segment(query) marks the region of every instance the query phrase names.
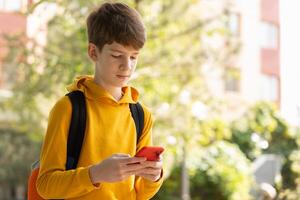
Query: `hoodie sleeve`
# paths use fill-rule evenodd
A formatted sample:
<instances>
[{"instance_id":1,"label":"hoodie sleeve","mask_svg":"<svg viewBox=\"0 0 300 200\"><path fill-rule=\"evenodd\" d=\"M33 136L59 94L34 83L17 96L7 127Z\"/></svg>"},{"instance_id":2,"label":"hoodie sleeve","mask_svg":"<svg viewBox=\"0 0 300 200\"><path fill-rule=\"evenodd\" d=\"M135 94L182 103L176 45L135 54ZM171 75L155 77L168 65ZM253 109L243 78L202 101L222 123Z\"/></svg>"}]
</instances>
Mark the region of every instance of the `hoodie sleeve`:
<instances>
[{"instance_id":1,"label":"hoodie sleeve","mask_svg":"<svg viewBox=\"0 0 300 200\"><path fill-rule=\"evenodd\" d=\"M87 193L88 193L96 188L91 182L89 175L89 167L80 167L74 170L65 170L67 147L67 138L71 117L72 107L68 97L65 96L58 101L52 109L49 116L48 126L41 153L40 160L40 170L36 185L39 194L45 199L64 199L78 197Z\"/></svg>"},{"instance_id":2,"label":"hoodie sleeve","mask_svg":"<svg viewBox=\"0 0 300 200\"><path fill-rule=\"evenodd\" d=\"M163 182L163 177L161 177L158 181L154 182L145 179L141 177L137 177L135 180L135 188L137 196L137 200L141 200L150 199L157 193L161 186ZM137 151L139 151L142 147L147 146L152 146L152 133L153 119L151 114L148 109L144 106L143 105L145 119L144 122L144 127L142 135L139 142L137 146Z\"/></svg>"}]
</instances>

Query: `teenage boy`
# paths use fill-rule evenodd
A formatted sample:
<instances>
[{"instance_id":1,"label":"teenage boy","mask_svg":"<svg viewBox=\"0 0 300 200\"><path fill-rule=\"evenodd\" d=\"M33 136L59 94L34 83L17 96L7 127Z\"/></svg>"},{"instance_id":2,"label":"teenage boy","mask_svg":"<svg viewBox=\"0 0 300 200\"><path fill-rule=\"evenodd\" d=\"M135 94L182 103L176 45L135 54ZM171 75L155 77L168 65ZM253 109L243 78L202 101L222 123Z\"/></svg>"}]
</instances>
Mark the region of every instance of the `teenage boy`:
<instances>
[{"instance_id":1,"label":"teenage boy","mask_svg":"<svg viewBox=\"0 0 300 200\"><path fill-rule=\"evenodd\" d=\"M133 9L122 3L104 3L87 17L88 47L88 55L95 64L95 76L79 76L72 85L68 86L68 91L79 90L83 92L86 100L87 117L85 134L78 164L76 170L65 170L68 134L72 110L72 106L67 96L62 97L55 105L50 112L47 131L42 150L40 160L41 164L36 186L39 193L44 199L61 199L92 200L96 199L107 200L129 200L134 199L147 200L154 196L162 184L162 160L156 161L148 161L144 158L133 157L143 146L152 146L152 132L153 120L150 112L143 104L144 118L144 126L142 134L138 142L135 125L130 112L129 105L137 103L139 94L137 90L127 84L135 69L139 53L145 42L145 29L139 14Z\"/></svg>"}]
</instances>

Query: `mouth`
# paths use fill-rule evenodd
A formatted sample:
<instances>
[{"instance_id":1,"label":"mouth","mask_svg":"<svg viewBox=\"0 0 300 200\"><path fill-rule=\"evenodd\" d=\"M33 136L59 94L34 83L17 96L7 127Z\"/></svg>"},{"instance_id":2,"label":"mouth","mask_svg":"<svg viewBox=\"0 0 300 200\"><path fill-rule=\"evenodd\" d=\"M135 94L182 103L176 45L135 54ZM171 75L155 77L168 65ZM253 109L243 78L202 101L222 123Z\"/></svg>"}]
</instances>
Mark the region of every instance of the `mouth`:
<instances>
[{"instance_id":1,"label":"mouth","mask_svg":"<svg viewBox=\"0 0 300 200\"><path fill-rule=\"evenodd\" d=\"M118 78L124 80L129 79L130 76L128 75L117 75Z\"/></svg>"}]
</instances>

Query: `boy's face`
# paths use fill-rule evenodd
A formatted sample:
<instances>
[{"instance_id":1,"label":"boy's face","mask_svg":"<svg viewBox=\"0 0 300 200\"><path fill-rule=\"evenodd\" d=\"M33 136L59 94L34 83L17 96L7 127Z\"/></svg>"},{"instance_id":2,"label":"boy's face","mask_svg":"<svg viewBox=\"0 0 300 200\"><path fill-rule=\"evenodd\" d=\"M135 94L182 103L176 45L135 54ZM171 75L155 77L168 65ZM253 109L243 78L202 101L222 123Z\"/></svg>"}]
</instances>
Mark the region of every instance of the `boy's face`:
<instances>
[{"instance_id":1,"label":"boy's face","mask_svg":"<svg viewBox=\"0 0 300 200\"><path fill-rule=\"evenodd\" d=\"M130 46L124 46L118 43L114 42L111 44L105 44L101 51L93 44L89 43L89 54L92 59L96 65L96 71L95 75L100 82L101 82L102 86L109 88L119 88L125 86L128 82L135 69L139 52L140 51L135 49Z\"/></svg>"}]
</instances>

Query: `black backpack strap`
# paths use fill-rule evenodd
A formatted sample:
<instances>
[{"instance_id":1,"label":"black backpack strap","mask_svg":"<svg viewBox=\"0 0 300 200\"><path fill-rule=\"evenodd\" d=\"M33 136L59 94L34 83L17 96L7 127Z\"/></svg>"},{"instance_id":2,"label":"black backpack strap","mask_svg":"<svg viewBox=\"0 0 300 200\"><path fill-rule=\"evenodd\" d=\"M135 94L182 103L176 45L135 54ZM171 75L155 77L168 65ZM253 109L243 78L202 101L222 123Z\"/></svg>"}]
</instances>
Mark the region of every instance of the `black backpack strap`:
<instances>
[{"instance_id":1,"label":"black backpack strap","mask_svg":"<svg viewBox=\"0 0 300 200\"><path fill-rule=\"evenodd\" d=\"M72 105L72 110L71 123L70 123L68 139L67 146L67 155L66 170L72 169L76 169L77 165L79 158L84 137L86 125L86 106L85 97L82 91L73 91L65 95L69 97Z\"/></svg>"},{"instance_id":2,"label":"black backpack strap","mask_svg":"<svg viewBox=\"0 0 300 200\"><path fill-rule=\"evenodd\" d=\"M144 126L144 111L140 103L137 102L136 104L129 104L130 110L135 123L136 129L137 139L136 143L138 144L138 142L142 134Z\"/></svg>"}]
</instances>

